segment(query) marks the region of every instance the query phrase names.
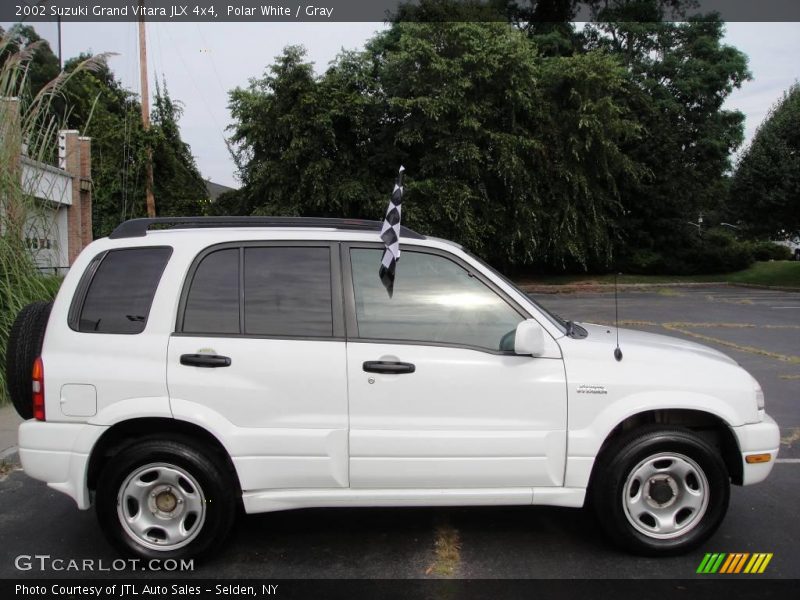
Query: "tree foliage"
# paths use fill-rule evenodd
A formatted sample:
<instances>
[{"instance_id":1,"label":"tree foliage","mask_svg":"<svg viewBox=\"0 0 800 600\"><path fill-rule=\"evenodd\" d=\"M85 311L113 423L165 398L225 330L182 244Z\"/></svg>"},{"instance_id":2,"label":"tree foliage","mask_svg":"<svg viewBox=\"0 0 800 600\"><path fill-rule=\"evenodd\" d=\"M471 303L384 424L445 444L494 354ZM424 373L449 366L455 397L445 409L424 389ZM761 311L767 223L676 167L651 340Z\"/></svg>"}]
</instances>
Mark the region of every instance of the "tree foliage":
<instances>
[{"instance_id":1,"label":"tree foliage","mask_svg":"<svg viewBox=\"0 0 800 600\"><path fill-rule=\"evenodd\" d=\"M0 33L0 98L6 99L0 105L0 406L8 401L5 380L5 354L10 329L18 312L30 302L53 299L58 289L60 278L44 276L39 272L24 237L34 231L47 235L53 226L52 213L43 201L33 196L29 191L48 184L41 173L30 172L23 183L20 150L23 146L30 159L42 161L57 154L56 132L63 124L54 113L53 107L65 87L77 73L94 70L99 67L98 59L90 58L77 65L73 74L57 73L53 80L44 81L36 94L30 94L31 69L35 62L36 52L45 45L35 40L22 44L12 31L7 34Z\"/></svg>"},{"instance_id":2,"label":"tree foliage","mask_svg":"<svg viewBox=\"0 0 800 600\"><path fill-rule=\"evenodd\" d=\"M554 266L604 264L609 260L616 213L619 209L618 182L639 177L639 170L619 149L639 133L626 108L614 99L623 95L627 74L618 62L602 50L543 60L529 36L503 23L400 23L371 40L363 52L342 53L323 77L316 78L301 49L289 47L262 78L230 94L243 187L240 193L228 196L220 209L259 213L378 218L384 210L392 174L401 163L408 171L404 219L411 226L458 241L504 265L540 263Z\"/></svg>"},{"instance_id":3,"label":"tree foliage","mask_svg":"<svg viewBox=\"0 0 800 600\"><path fill-rule=\"evenodd\" d=\"M725 193L725 174L730 170L730 154L742 143L744 114L723 109L724 100L749 77L746 57L739 50L723 44L724 25L715 14L682 22L653 21L649 22L628 21L603 23L588 28L587 36L589 47L603 48L621 59L628 69L630 85L623 101L635 115L644 134L624 150L626 154L650 174L629 185L627 181L621 191L626 216L621 222L623 233L619 253L627 269L682 271L702 249L696 229L686 223L698 221L699 215L717 211ZM660 15L658 3L637 3L639 10L650 8L654 20Z\"/></svg>"},{"instance_id":4,"label":"tree foliage","mask_svg":"<svg viewBox=\"0 0 800 600\"><path fill-rule=\"evenodd\" d=\"M723 43L724 25L716 14L671 21L695 4L690 0L642 0L638 2L555 0L460 2L453 0L423 0L400 8L390 28L373 37L362 52L344 52L318 77L300 47L289 47L261 77L230 93L234 141L243 188L222 198L214 210L244 214L279 214L381 218L395 168L401 163L407 167L406 223L425 232L454 239L502 265L550 268L623 268L640 271L694 271L697 264L720 263L711 256L723 246L707 243L688 222L715 220L727 192L731 154L742 142L743 114L723 109L725 98L749 76L745 55ZM573 24L579 5L588 5L598 20L577 32Z\"/></svg>"},{"instance_id":5,"label":"tree foliage","mask_svg":"<svg viewBox=\"0 0 800 600\"><path fill-rule=\"evenodd\" d=\"M95 237L106 235L122 220L145 215L145 166L148 159L148 148L152 149L156 205L158 215L201 215L207 203L207 191L188 145L182 140L178 123L181 113L181 104L170 97L165 84L157 87L151 114L152 127L148 132L144 131L141 119L141 105L137 95L123 87L105 60L100 60L94 69L79 68L88 59L87 53L65 61L64 72L70 75L48 106L49 114L65 127L78 130L92 138L93 230ZM20 93L35 97L59 72L58 61L46 41L40 39L33 27L16 25L9 32L9 42L0 55L0 61L21 49L34 46ZM54 155L44 159L54 160Z\"/></svg>"},{"instance_id":6,"label":"tree foliage","mask_svg":"<svg viewBox=\"0 0 800 600\"><path fill-rule=\"evenodd\" d=\"M122 219L145 215L144 198L144 179L147 141L141 124L140 105L135 95L124 88L106 63L99 72L78 74L65 89L65 104L68 108L66 117L67 125L92 138L93 218L93 232L96 237L107 235ZM65 70L69 71L79 61L80 57L66 61Z\"/></svg>"},{"instance_id":7,"label":"tree foliage","mask_svg":"<svg viewBox=\"0 0 800 600\"><path fill-rule=\"evenodd\" d=\"M181 102L172 99L168 91L166 81L157 84L154 106L152 113L151 145L153 154L154 192L157 204L157 213L161 216L182 216L203 214L207 190L189 146L181 137L178 122L183 111Z\"/></svg>"},{"instance_id":8,"label":"tree foliage","mask_svg":"<svg viewBox=\"0 0 800 600\"><path fill-rule=\"evenodd\" d=\"M744 223L751 235L764 237L779 236L781 232L792 233L800 230L800 84L794 84L772 108L767 117L757 131L753 141L740 158L732 183L729 204L731 219Z\"/></svg>"},{"instance_id":9,"label":"tree foliage","mask_svg":"<svg viewBox=\"0 0 800 600\"><path fill-rule=\"evenodd\" d=\"M207 192L189 147L181 138L178 122L182 106L171 98L165 85L157 85L151 113L151 129L145 133L141 119L141 105L137 96L123 87L106 64L99 72L82 73L67 86L65 92L68 125L92 137L93 213L93 229L96 237L107 235L121 221L129 218L145 216L145 176L149 148L152 152L155 202L158 216L201 215L207 198ZM68 71L78 59L73 59L64 66Z\"/></svg>"},{"instance_id":10,"label":"tree foliage","mask_svg":"<svg viewBox=\"0 0 800 600\"><path fill-rule=\"evenodd\" d=\"M35 48L29 59L24 65L26 76L25 85L28 85L30 90L37 92L56 79L60 72L59 61L51 49L48 42L40 37L32 25L14 24L6 34L0 27L0 36L5 37L5 42L0 55L0 62L5 63L6 58L28 48ZM22 79L18 83L23 84Z\"/></svg>"}]
</instances>

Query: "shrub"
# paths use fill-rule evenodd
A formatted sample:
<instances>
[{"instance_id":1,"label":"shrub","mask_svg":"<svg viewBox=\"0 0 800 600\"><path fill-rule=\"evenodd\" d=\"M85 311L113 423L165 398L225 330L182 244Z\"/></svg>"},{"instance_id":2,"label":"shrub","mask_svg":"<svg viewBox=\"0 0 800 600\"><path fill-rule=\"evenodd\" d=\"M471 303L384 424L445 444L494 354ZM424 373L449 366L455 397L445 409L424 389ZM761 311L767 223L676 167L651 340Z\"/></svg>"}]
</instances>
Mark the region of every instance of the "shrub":
<instances>
[{"instance_id":1,"label":"shrub","mask_svg":"<svg viewBox=\"0 0 800 600\"><path fill-rule=\"evenodd\" d=\"M652 249L638 249L633 251L620 262L619 267L623 272L636 274L667 274L682 275L726 273L745 269L754 262L754 254L751 245L745 242L738 241L735 237L725 230L714 229L704 232L703 238L693 235L674 240L670 246Z\"/></svg>"},{"instance_id":2,"label":"shrub","mask_svg":"<svg viewBox=\"0 0 800 600\"><path fill-rule=\"evenodd\" d=\"M69 79L82 70L96 68L105 57L101 56L88 59L68 73L62 72L31 97L28 68L42 44L35 42L21 48L13 31L0 36L0 98L19 98L19 104L0 103L0 406L8 401L5 383L5 352L9 330L21 308L31 302L52 299L60 286L60 278L43 276L39 272L23 239L26 225L46 217L43 203L25 191L37 187L37 182L27 181L28 186L23 186L19 166L19 154L24 139L28 158L44 162L57 154L57 133L64 119L56 114L53 103Z\"/></svg>"},{"instance_id":3,"label":"shrub","mask_svg":"<svg viewBox=\"0 0 800 600\"><path fill-rule=\"evenodd\" d=\"M791 250L787 247L768 241L761 241L751 243L751 250L755 260L759 261L782 260L792 260L792 255Z\"/></svg>"}]
</instances>

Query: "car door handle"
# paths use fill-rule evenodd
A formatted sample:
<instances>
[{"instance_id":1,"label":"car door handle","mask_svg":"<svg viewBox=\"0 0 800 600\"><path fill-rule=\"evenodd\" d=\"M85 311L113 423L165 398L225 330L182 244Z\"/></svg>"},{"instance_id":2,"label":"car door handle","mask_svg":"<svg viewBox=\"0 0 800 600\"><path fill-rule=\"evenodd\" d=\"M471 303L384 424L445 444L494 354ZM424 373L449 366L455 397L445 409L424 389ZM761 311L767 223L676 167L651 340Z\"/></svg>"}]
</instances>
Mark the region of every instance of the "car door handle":
<instances>
[{"instance_id":1,"label":"car door handle","mask_svg":"<svg viewBox=\"0 0 800 600\"><path fill-rule=\"evenodd\" d=\"M180 358L180 364L188 366L193 366L207 368L227 367L231 365L231 358L224 356L205 354L183 354Z\"/></svg>"},{"instance_id":2,"label":"car door handle","mask_svg":"<svg viewBox=\"0 0 800 600\"><path fill-rule=\"evenodd\" d=\"M400 374L415 373L415 365L411 363L388 361L365 361L363 364L363 370L366 372L389 374Z\"/></svg>"}]
</instances>

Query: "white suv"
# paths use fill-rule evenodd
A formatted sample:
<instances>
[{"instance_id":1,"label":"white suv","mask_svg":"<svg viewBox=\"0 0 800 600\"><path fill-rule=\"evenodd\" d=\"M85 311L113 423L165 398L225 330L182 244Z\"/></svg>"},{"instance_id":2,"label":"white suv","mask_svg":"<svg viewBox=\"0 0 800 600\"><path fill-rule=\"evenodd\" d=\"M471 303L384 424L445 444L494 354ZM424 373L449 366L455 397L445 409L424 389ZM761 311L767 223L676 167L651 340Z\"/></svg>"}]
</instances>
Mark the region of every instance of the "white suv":
<instances>
[{"instance_id":1,"label":"white suv","mask_svg":"<svg viewBox=\"0 0 800 600\"><path fill-rule=\"evenodd\" d=\"M230 529L239 506L249 513L309 507L374 506L541 505L577 507L592 504L610 538L633 552L674 555L698 545L713 533L726 513L731 484L760 483L772 470L779 448L778 427L765 412L760 384L729 357L711 348L672 338L622 329L618 354L612 327L561 321L459 245L402 229L402 250L393 295L389 296L378 275L382 252L378 222L287 218L185 218L130 220L84 250L68 274L53 305L22 313L15 332L16 368L33 369L34 384L14 399L30 418L19 427L20 456L25 473L74 498L80 510L95 505L102 528L119 549L147 557L183 557L217 548Z\"/></svg>"}]
</instances>

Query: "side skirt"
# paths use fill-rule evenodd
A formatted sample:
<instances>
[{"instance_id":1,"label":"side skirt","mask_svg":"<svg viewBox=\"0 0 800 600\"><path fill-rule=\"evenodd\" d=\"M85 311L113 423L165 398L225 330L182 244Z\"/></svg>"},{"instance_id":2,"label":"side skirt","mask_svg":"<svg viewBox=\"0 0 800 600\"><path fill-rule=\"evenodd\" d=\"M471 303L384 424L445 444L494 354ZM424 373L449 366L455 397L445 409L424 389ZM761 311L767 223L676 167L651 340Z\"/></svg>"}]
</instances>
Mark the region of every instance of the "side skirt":
<instances>
[{"instance_id":1,"label":"side skirt","mask_svg":"<svg viewBox=\"0 0 800 600\"><path fill-rule=\"evenodd\" d=\"M523 488L449 489L306 489L250 491L243 493L243 504L247 514L316 507L414 507L437 506L485 506L544 505L568 507L583 507L586 491L582 488Z\"/></svg>"}]
</instances>

